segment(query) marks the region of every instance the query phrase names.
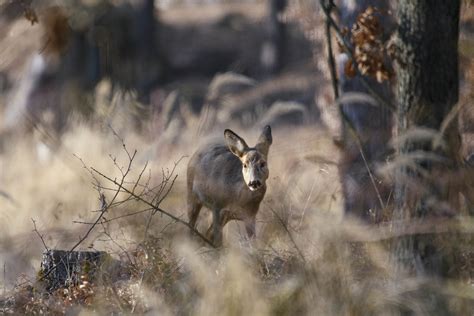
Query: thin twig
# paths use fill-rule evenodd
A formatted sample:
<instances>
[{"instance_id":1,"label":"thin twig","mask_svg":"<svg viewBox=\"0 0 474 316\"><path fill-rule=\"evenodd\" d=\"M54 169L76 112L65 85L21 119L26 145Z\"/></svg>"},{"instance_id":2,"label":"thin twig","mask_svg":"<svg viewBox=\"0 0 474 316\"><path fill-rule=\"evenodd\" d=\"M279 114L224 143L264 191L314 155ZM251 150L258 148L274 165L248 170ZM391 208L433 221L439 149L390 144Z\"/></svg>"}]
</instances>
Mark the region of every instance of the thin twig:
<instances>
[{"instance_id":1,"label":"thin twig","mask_svg":"<svg viewBox=\"0 0 474 316\"><path fill-rule=\"evenodd\" d=\"M113 238L112 237L107 231L104 224L102 222L101 224L104 229L103 233L108 237L110 241L116 245L127 257L127 258L132 266L134 263L128 251Z\"/></svg>"},{"instance_id":2,"label":"thin twig","mask_svg":"<svg viewBox=\"0 0 474 316\"><path fill-rule=\"evenodd\" d=\"M306 263L306 260L302 252L299 248L293 237L293 235L290 231L285 223L278 213L272 208L270 208L270 209L279 222L285 230L298 253L302 260Z\"/></svg>"},{"instance_id":3,"label":"thin twig","mask_svg":"<svg viewBox=\"0 0 474 316\"><path fill-rule=\"evenodd\" d=\"M331 25L329 20L326 16L325 30L326 34L326 40L328 52L327 51L328 57L328 62L330 70L331 78L332 85L335 99L338 99L339 97L338 81L335 62L333 51L331 36ZM330 16L332 10L335 6L332 0L327 0L327 6L324 5L322 0L321 1L321 6L324 6L326 11L327 11L329 16Z\"/></svg>"},{"instance_id":4,"label":"thin twig","mask_svg":"<svg viewBox=\"0 0 474 316\"><path fill-rule=\"evenodd\" d=\"M302 213L300 219L298 227L301 228L305 215L308 205L312 196L316 181L318 180L315 178L312 184L311 189L309 193L304 206L303 207ZM319 198L319 197L320 196L316 197Z\"/></svg>"},{"instance_id":5,"label":"thin twig","mask_svg":"<svg viewBox=\"0 0 474 316\"><path fill-rule=\"evenodd\" d=\"M132 187L132 192L135 192L136 189L142 177L142 176L146 169L148 165L148 161L146 161L144 166L138 177L138 178L135 182L133 189Z\"/></svg>"},{"instance_id":6,"label":"thin twig","mask_svg":"<svg viewBox=\"0 0 474 316\"><path fill-rule=\"evenodd\" d=\"M49 250L49 249L46 243L45 242L43 237L38 230L36 224L35 220L32 217L31 219L33 223L34 229L33 231L37 234L41 241L44 247L48 252Z\"/></svg>"},{"instance_id":7,"label":"thin twig","mask_svg":"<svg viewBox=\"0 0 474 316\"><path fill-rule=\"evenodd\" d=\"M176 175L171 182L171 184L169 185L167 190L164 195L163 194L157 203L154 204L158 206L159 206L167 195L169 194L172 189L177 178L177 175Z\"/></svg>"},{"instance_id":8,"label":"thin twig","mask_svg":"<svg viewBox=\"0 0 474 316\"><path fill-rule=\"evenodd\" d=\"M122 188L124 191L132 196L137 200L149 206L159 212L188 227L193 233L199 237L209 245L215 248L215 245L203 235L185 221L162 209L151 203L140 196L123 187ZM92 167L91 170L97 174L115 185L120 187L121 185L120 183L104 174L96 169Z\"/></svg>"},{"instance_id":9,"label":"thin twig","mask_svg":"<svg viewBox=\"0 0 474 316\"><path fill-rule=\"evenodd\" d=\"M367 160L361 145L359 143L359 150L365 166L367 170L369 177L376 193L377 197L382 208L382 210L386 208L386 207L385 203L384 203L378 188L376 184L375 178L370 168Z\"/></svg>"},{"instance_id":10,"label":"thin twig","mask_svg":"<svg viewBox=\"0 0 474 316\"><path fill-rule=\"evenodd\" d=\"M93 223L86 233L69 251L69 253L72 253L84 240L88 238L89 235L95 227L100 221L108 209L108 206L106 202L105 197L102 193L100 196L101 207L101 211L95 222Z\"/></svg>"},{"instance_id":11,"label":"thin twig","mask_svg":"<svg viewBox=\"0 0 474 316\"><path fill-rule=\"evenodd\" d=\"M343 120L346 123L350 133L357 145L362 158L364 163L365 168L366 168L370 178L380 204L381 208L385 210L385 205L382 198L374 177L367 160L362 146L362 142L358 133L357 132L356 128L355 128L350 120L342 110L340 109L340 113ZM338 106L341 107L341 106L338 102Z\"/></svg>"},{"instance_id":12,"label":"thin twig","mask_svg":"<svg viewBox=\"0 0 474 316\"><path fill-rule=\"evenodd\" d=\"M142 210L141 210L125 214L108 219L105 219L100 222L103 224L104 224L120 219L136 215L150 211L154 209L155 208L147 208ZM73 221L73 223L78 224L89 225L93 225L94 223L95 222L77 221Z\"/></svg>"}]
</instances>

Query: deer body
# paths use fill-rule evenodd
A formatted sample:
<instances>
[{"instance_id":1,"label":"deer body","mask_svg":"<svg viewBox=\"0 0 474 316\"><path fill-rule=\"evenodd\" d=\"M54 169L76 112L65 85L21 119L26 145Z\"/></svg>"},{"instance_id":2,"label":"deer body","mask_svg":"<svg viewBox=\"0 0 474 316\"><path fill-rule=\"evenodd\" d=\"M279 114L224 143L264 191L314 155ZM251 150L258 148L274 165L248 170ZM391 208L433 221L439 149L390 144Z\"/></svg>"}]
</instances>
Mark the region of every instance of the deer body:
<instances>
[{"instance_id":1,"label":"deer body","mask_svg":"<svg viewBox=\"0 0 474 316\"><path fill-rule=\"evenodd\" d=\"M243 139L230 130L225 130L224 137L227 144L209 144L199 149L190 159L187 171L187 184L188 214L190 226L195 227L201 209L204 205L213 212L213 221L207 232L207 236L218 246L222 240L222 229L229 220L239 220L244 221L248 236L252 238L255 234L255 218L266 191L266 180L268 176L268 168L266 164L269 147L272 141L271 128L266 126L255 148L250 148Z\"/></svg>"}]
</instances>

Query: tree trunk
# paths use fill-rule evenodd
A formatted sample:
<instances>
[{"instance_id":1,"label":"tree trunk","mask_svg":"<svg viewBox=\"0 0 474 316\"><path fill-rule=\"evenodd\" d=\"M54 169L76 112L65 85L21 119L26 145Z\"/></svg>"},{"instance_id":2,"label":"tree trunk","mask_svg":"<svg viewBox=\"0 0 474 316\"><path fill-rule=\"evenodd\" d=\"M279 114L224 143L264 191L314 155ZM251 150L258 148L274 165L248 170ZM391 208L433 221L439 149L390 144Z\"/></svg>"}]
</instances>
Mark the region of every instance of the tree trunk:
<instances>
[{"instance_id":1,"label":"tree trunk","mask_svg":"<svg viewBox=\"0 0 474 316\"><path fill-rule=\"evenodd\" d=\"M375 178L374 165L384 161L387 154L387 146L391 137L392 129L392 113L382 105L375 106L360 102L345 102L342 106L342 113L344 117L342 124L343 151L340 172L344 198L344 209L346 214L354 216L366 222L380 222L383 218L383 211L388 200L389 192L388 188ZM389 7L388 1L372 0L354 1L342 0L339 6L340 10L340 20L342 25L350 29L356 20L359 14L365 11L370 5L386 11ZM338 58L339 80L341 96L349 92L356 92L368 94L360 76L349 78L345 75L343 62L348 59L342 53ZM365 79L374 91L387 100L392 101L393 97L389 83L380 84L376 80L366 77ZM391 19L387 16L382 16L381 22L388 37L392 23ZM350 128L354 129L360 139L360 143L355 139ZM350 125L345 121L349 120Z\"/></svg>"},{"instance_id":2,"label":"tree trunk","mask_svg":"<svg viewBox=\"0 0 474 316\"><path fill-rule=\"evenodd\" d=\"M140 101L147 103L149 102L149 92L158 82L164 76L166 62L162 51L156 47L158 34L160 30L159 22L155 17L155 0L140 0L136 2L137 8L134 14L134 35L135 45L138 56L138 66L136 70L138 79L136 83L136 87Z\"/></svg>"},{"instance_id":3,"label":"tree trunk","mask_svg":"<svg viewBox=\"0 0 474 316\"><path fill-rule=\"evenodd\" d=\"M266 72L270 77L276 74L281 70L284 65L286 38L286 24L280 20L279 15L283 13L287 5L287 0L269 0L268 7L269 5L268 28L268 39L264 44L261 59Z\"/></svg>"},{"instance_id":4,"label":"tree trunk","mask_svg":"<svg viewBox=\"0 0 474 316\"><path fill-rule=\"evenodd\" d=\"M398 87L398 134L402 135L414 128L427 128L435 132L440 131L444 119L458 101L459 86L458 71L458 46L460 6L460 0L400 0L397 12L399 23L396 44L398 61L397 65ZM394 219L437 218L453 215L457 208L456 201L458 197L456 192L452 192L447 182L441 181L442 177L457 167L459 160L460 138L455 119L444 132L443 139L448 146L435 146L432 140L410 138L398 148L400 158L415 153L422 153L423 158L414 160L412 165L401 167L396 176L396 187L395 196L397 209ZM439 242L440 236L413 235L397 241L395 247L395 257L418 275L448 276L448 267L452 265L447 255L443 255ZM442 162L428 158L432 153L443 159Z\"/></svg>"}]
</instances>

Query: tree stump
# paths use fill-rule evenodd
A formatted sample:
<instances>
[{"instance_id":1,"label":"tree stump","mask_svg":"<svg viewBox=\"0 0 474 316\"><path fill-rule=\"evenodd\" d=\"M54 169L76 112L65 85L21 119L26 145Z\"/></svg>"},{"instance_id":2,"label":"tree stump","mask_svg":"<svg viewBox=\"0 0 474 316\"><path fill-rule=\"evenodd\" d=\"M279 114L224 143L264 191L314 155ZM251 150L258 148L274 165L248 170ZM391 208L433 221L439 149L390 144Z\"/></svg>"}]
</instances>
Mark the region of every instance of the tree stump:
<instances>
[{"instance_id":1,"label":"tree stump","mask_svg":"<svg viewBox=\"0 0 474 316\"><path fill-rule=\"evenodd\" d=\"M102 251L72 251L72 252L64 250L46 250L43 254L40 273L39 277L45 285L47 291L52 291L59 288L79 284L81 281L81 277L85 277L90 281L94 279L107 257L109 257L107 253Z\"/></svg>"}]
</instances>

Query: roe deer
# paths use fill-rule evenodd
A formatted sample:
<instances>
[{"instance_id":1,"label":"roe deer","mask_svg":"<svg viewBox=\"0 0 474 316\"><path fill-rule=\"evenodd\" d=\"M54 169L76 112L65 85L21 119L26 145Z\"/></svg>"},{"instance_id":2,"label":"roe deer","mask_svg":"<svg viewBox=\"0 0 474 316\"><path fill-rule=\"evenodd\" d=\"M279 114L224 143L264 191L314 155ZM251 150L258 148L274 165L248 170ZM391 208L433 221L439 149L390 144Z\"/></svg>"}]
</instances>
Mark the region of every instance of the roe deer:
<instances>
[{"instance_id":1,"label":"roe deer","mask_svg":"<svg viewBox=\"0 0 474 316\"><path fill-rule=\"evenodd\" d=\"M269 148L272 142L271 127L266 125L255 147L249 147L244 140L232 131L227 128L224 133L226 144L211 144L201 147L190 159L187 170L187 196L189 225L194 228L202 206L209 208L212 212L212 223L207 232L207 236L216 246L220 246L222 242L222 230L229 220L239 220L244 221L247 233L250 239L255 236L255 218L266 191L266 181L269 175L269 170L267 164L267 159Z\"/></svg>"}]
</instances>

